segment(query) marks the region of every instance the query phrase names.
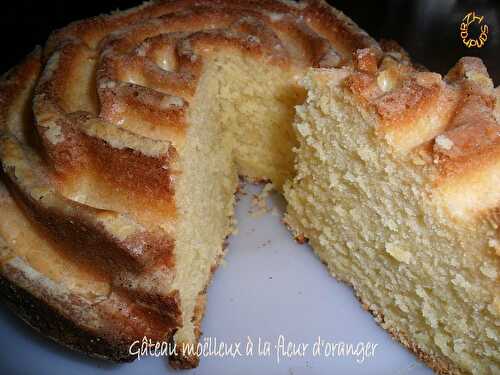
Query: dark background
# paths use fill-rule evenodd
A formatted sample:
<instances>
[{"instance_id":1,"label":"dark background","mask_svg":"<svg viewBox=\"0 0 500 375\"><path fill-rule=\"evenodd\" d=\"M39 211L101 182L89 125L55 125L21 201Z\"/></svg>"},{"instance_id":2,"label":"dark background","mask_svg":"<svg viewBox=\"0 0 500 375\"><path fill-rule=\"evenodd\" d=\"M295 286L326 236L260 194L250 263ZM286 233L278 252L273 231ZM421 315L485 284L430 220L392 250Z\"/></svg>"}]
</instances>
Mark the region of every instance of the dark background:
<instances>
[{"instance_id":1,"label":"dark background","mask_svg":"<svg viewBox=\"0 0 500 375\"><path fill-rule=\"evenodd\" d=\"M381 0L375 1L345 0L329 0L331 4L343 11L376 39L383 38L394 39L409 51L414 60L439 73L444 73L462 56L469 55L482 57L496 84L500 84L500 66L497 62L496 52L500 47L500 0ZM5 71L15 64L37 44L43 44L51 30L62 27L71 21L111 11L119 8L123 9L139 4L142 0L103 0L98 2L78 1L40 1L15 0L2 3L0 13L0 35L3 51L0 61L0 72ZM461 43L459 27L462 19L471 10L485 17L484 21L489 27L488 41L482 49L469 49Z\"/></svg>"}]
</instances>

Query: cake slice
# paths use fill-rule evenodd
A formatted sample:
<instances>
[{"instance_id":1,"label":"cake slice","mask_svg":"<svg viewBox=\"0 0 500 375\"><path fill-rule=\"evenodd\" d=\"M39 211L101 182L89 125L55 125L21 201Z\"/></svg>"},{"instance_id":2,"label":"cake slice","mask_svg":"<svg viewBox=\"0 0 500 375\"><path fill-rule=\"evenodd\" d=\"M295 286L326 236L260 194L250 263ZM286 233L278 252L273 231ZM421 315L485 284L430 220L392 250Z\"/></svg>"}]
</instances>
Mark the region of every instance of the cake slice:
<instances>
[{"instance_id":1,"label":"cake slice","mask_svg":"<svg viewBox=\"0 0 500 375\"><path fill-rule=\"evenodd\" d=\"M304 80L308 94L305 103L297 108L297 117L294 124L299 144L296 153L296 176L284 187L288 206L285 220L298 238L307 240L335 277L352 285L364 307L372 313L381 325L439 374L500 374L500 246L498 229L500 200L499 178L500 174L500 97L481 61L475 58L462 58L444 79L439 74L416 70L402 51L392 48L380 59L368 49L358 51L353 68L333 69L312 69Z\"/></svg>"}]
</instances>

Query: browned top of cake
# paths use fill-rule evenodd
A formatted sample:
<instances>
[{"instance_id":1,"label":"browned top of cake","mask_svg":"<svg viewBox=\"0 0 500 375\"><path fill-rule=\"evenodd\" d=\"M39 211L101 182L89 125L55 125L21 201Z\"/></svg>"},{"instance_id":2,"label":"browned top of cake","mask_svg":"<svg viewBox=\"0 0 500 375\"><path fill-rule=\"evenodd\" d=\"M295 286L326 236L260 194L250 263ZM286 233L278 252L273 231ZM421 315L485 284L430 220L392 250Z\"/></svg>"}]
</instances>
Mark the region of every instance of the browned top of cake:
<instances>
[{"instance_id":1,"label":"browned top of cake","mask_svg":"<svg viewBox=\"0 0 500 375\"><path fill-rule=\"evenodd\" d=\"M182 152L189 108L205 63L217 54L242 53L269 64L301 73L308 67L334 67L351 63L353 52L360 48L368 48L377 56L381 54L378 44L340 12L320 0L294 1L263 0L257 1L203 0L152 1L130 10L76 22L53 33L43 51L37 50L22 64L5 75L0 84L0 157L10 191L33 222L60 242L63 251L108 277L113 290L127 301L133 301L141 312L145 327L157 327L158 312L165 318L165 331L179 325L178 292L169 288L176 271L174 255L176 212L175 200L176 178L181 171L176 170L176 161ZM51 304L51 289L41 285L40 289ZM3 267L2 271L7 278L14 273Z\"/></svg>"},{"instance_id":2,"label":"browned top of cake","mask_svg":"<svg viewBox=\"0 0 500 375\"><path fill-rule=\"evenodd\" d=\"M380 57L377 51L366 49L358 50L355 55L355 71L347 77L346 84L375 115L379 125L377 130L398 153L418 155L422 162L432 165L437 171L434 194L443 199L453 215L464 218L479 213L489 212L500 204L496 175L500 161L500 123L499 90L495 88L482 61L478 58L464 57L453 67L445 77L414 66L403 50L391 43L383 43L384 54Z\"/></svg>"}]
</instances>

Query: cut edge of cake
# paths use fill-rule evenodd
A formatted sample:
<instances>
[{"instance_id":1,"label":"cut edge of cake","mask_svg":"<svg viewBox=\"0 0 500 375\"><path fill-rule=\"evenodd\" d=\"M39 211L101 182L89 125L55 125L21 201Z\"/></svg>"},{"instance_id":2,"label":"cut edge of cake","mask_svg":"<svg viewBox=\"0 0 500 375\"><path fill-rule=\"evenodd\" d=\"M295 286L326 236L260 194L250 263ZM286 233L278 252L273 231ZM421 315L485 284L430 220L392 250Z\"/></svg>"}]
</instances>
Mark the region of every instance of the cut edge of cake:
<instances>
[{"instance_id":1,"label":"cut edge of cake","mask_svg":"<svg viewBox=\"0 0 500 375\"><path fill-rule=\"evenodd\" d=\"M474 58L462 58L446 77L414 67L402 51L390 44L384 46L385 55L380 59L368 49L357 51L354 67L330 70L312 69L303 81L309 93L305 103L297 108L297 118L294 124L299 142L296 165L297 175L284 187L288 205L285 221L299 239L307 240L335 277L352 285L359 299L382 326L436 371L443 374L492 373L499 371L500 299L497 208L499 204L494 167L499 158L495 156L500 148L498 113L498 95L481 61Z\"/></svg>"},{"instance_id":2,"label":"cut edge of cake","mask_svg":"<svg viewBox=\"0 0 500 375\"><path fill-rule=\"evenodd\" d=\"M353 67L341 69L313 69L305 79L309 99L298 110L298 119L294 126L300 143L297 154L298 176L284 188L290 203L286 220L299 240L306 237L337 278L352 283L364 306L377 317L382 326L440 373L462 373L438 350L446 351L451 341L443 334L437 339L435 352L425 348L391 323L391 312L384 313L356 280L343 277L323 250L322 229L333 231L331 223L316 225L319 219L297 212L304 200L293 196L295 189L332 155L325 142L339 146L338 163L330 167L345 171L338 186L339 176L330 176L317 198L338 187L357 190L362 197L378 200L372 188L359 181L363 167L382 155L389 163L379 171L381 177L401 174L412 183L393 197L394 207L410 198L417 202L401 217L413 217L403 224L389 215L390 200L381 204L382 227L393 232L406 225L419 230L428 225L446 228L436 244L465 238L457 247L481 243L480 259L470 258L476 269L487 280L496 280L498 267L498 234L490 229L498 223L494 176L497 146L495 130L499 116L498 94L479 59L462 59L446 78L415 68L401 48L383 44L384 51L349 19L320 0L300 3L262 1L269 22L296 22L279 13L285 10L302 19L324 39L305 33L319 48L305 54L310 61L302 61L299 52L293 65L273 49L278 45L259 24L237 23L232 32L206 33L174 50L191 78L172 75L162 83L159 71L144 63L143 58L155 58L155 48L173 45L184 36L177 34L166 39L147 34L164 24L147 20L192 4L188 1L148 3L131 11L77 22L51 36L42 59L38 51L20 68L3 77L1 152L9 194L5 190L0 203L28 213L33 218L22 224L36 237L46 240L47 235L38 233L39 222L59 234L70 233L76 241L88 240L84 233L97 233L99 246L111 245L110 256L96 256L86 268L82 257L82 285L86 280L101 286L101 293L86 311L99 317L92 322L76 319L47 290L57 291L54 285L37 284L44 276L32 271L25 284L14 278L13 264L21 270L20 258L36 263L40 257L28 250L19 257L11 254L15 243L1 244L1 272L12 279L2 284L7 299L21 303L19 285L34 296L17 310L21 317L53 338L90 354L118 360L131 359L122 352L126 342L139 333L164 338L176 331L188 341L198 340L208 282L222 255L224 238L230 234L238 173L255 180L270 180L279 188L290 177L293 162L290 151L295 142L291 130L281 124L292 120L294 105L301 102L305 91L296 85L308 66L331 67L351 64L350 51L360 48L353 57ZM189 242L190 234L179 239L176 207L191 211L188 195L194 181L200 190L212 173L221 181L211 202L203 202L203 190L196 194L198 204L207 204L203 210L191 212L201 227L207 207L217 208L219 220L209 262L203 262L203 278L191 289L189 314L182 317L179 286L189 279L177 276L175 240ZM396 237L383 237L374 249L382 252L387 270L397 267L404 275L417 256ZM330 130L324 127L331 116L348 120L354 115L358 124L378 124L369 135L370 147L359 147L363 136L353 142L340 131L335 139L328 138ZM31 89L37 78L23 76L23 69L40 68L41 61L46 65L34 93L36 128L30 129L30 116L16 116L11 110L19 107L20 91ZM36 317L40 301L59 310L60 315L83 328L81 336L56 331L69 328L61 318L62 328ZM500 311L500 300L490 297L499 291L497 281L474 292L489 318ZM355 213L359 197L352 213L340 204L332 212L339 217L355 216L367 225L356 229L369 238L369 211ZM227 47L231 54L212 55L206 72L198 57L207 43ZM422 317L436 324L436 309L424 287L415 293L422 301ZM198 131L208 123L219 123L206 131L213 143L204 151L189 131ZM95 166L119 180L120 194L113 194L113 184L105 185L99 174L85 173ZM94 332L105 332L115 349L101 352L100 338L85 334L85 327ZM183 356L170 359L174 367L196 367L199 358ZM69 279L63 294L73 300L81 295L77 281ZM474 282L458 273L452 281L453 287L473 290ZM50 241L47 247L61 263L61 269L74 267ZM301 119L312 108L322 116L311 128ZM192 176L179 183L186 166L196 162L195 155L204 163L192 169ZM121 314L124 306L135 306L118 319L124 326L109 326L110 315ZM200 21L207 11L202 5L195 12L178 15ZM104 48L96 78L90 68L98 61L92 50ZM136 270L150 270L159 264L167 270L136 277ZM410 309L402 294L391 306L398 309ZM73 74L82 82L71 91L66 75ZM186 193L184 204L172 198L177 187ZM114 29L138 22L131 29L103 37ZM179 329L181 320L191 319L187 336ZM486 332L482 337L498 341L498 328ZM101 109L90 94L95 78ZM161 117L165 120L164 130L148 127ZM243 31L262 32L263 39L246 37ZM359 243L343 239L347 253ZM140 206L156 199L149 212L141 212ZM96 194L85 186L91 182L103 188ZM455 239L444 232L451 228L461 228ZM134 46L133 56L114 58ZM256 74L265 66L267 74L262 82ZM332 114L338 105L346 109L345 115ZM263 147L257 139L268 137L273 141ZM377 195L382 199L392 190L387 186ZM175 63L164 60L164 69L175 69ZM250 130L264 122L263 134ZM109 155L110 164L92 158ZM126 327L127 319L135 319L137 327ZM147 252L139 245L146 242L154 246ZM210 156L220 161L220 166L210 165ZM177 17L164 17L161 21L178 22ZM342 86L334 101L328 96ZM313 95L326 89L326 99ZM232 122L242 128L222 129ZM454 348L464 350L462 342L453 342ZM315 162L306 169L308 154ZM318 212L331 206L327 199ZM477 232L488 234L487 238L477 238ZM234 80L225 83L223 72ZM319 129L322 136L314 139L313 133ZM337 242L330 247L342 253ZM138 172L130 179L127 169ZM195 249L200 246L190 243L185 248ZM133 39L147 35L147 42ZM112 282L118 292L108 291ZM466 359L461 366L471 368ZM329 44L337 46L339 54Z\"/></svg>"}]
</instances>

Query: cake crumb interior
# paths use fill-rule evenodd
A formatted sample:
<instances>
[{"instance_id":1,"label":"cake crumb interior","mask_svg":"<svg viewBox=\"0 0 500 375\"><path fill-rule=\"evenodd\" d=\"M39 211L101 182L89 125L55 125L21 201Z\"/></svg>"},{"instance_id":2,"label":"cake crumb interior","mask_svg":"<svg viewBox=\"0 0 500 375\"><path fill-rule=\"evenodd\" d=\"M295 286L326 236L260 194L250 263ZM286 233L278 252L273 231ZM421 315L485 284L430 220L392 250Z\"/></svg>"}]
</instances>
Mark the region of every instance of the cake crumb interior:
<instances>
[{"instance_id":1,"label":"cake crumb interior","mask_svg":"<svg viewBox=\"0 0 500 375\"><path fill-rule=\"evenodd\" d=\"M423 163L415 162L418 152L403 155L395 153L376 132L377 121L342 84L336 84L335 72L313 70L305 80L309 96L304 105L298 107L295 125L300 143L297 154L297 175L284 189L288 205L286 220L296 233L305 235L317 254L335 277L352 285L363 304L377 316L382 326L406 345L415 345L421 351L437 358L448 357L461 368L475 374L500 373L499 328L500 310L494 305L500 293L496 272L499 266L499 259L491 245L496 235L488 221L479 217L471 222L453 220L431 194L433 174Z\"/></svg>"},{"instance_id":2,"label":"cake crumb interior","mask_svg":"<svg viewBox=\"0 0 500 375\"><path fill-rule=\"evenodd\" d=\"M179 288L183 313L183 327L176 333L175 342L189 344L196 341L199 314L195 314L203 304L203 294L209 281L212 267L216 266L223 251L224 240L232 231L235 196L239 175L252 180L269 180L280 189L293 172L293 154L292 149L295 145L295 137L291 125L295 114L294 106L304 100L304 90L298 84L291 70L287 72L280 67L262 63L256 59L238 53L230 54L213 54L205 64L195 97L190 106L188 133L178 168L182 173L178 180L176 196L179 213L175 250L178 264L178 272L173 288Z\"/></svg>"}]
</instances>

